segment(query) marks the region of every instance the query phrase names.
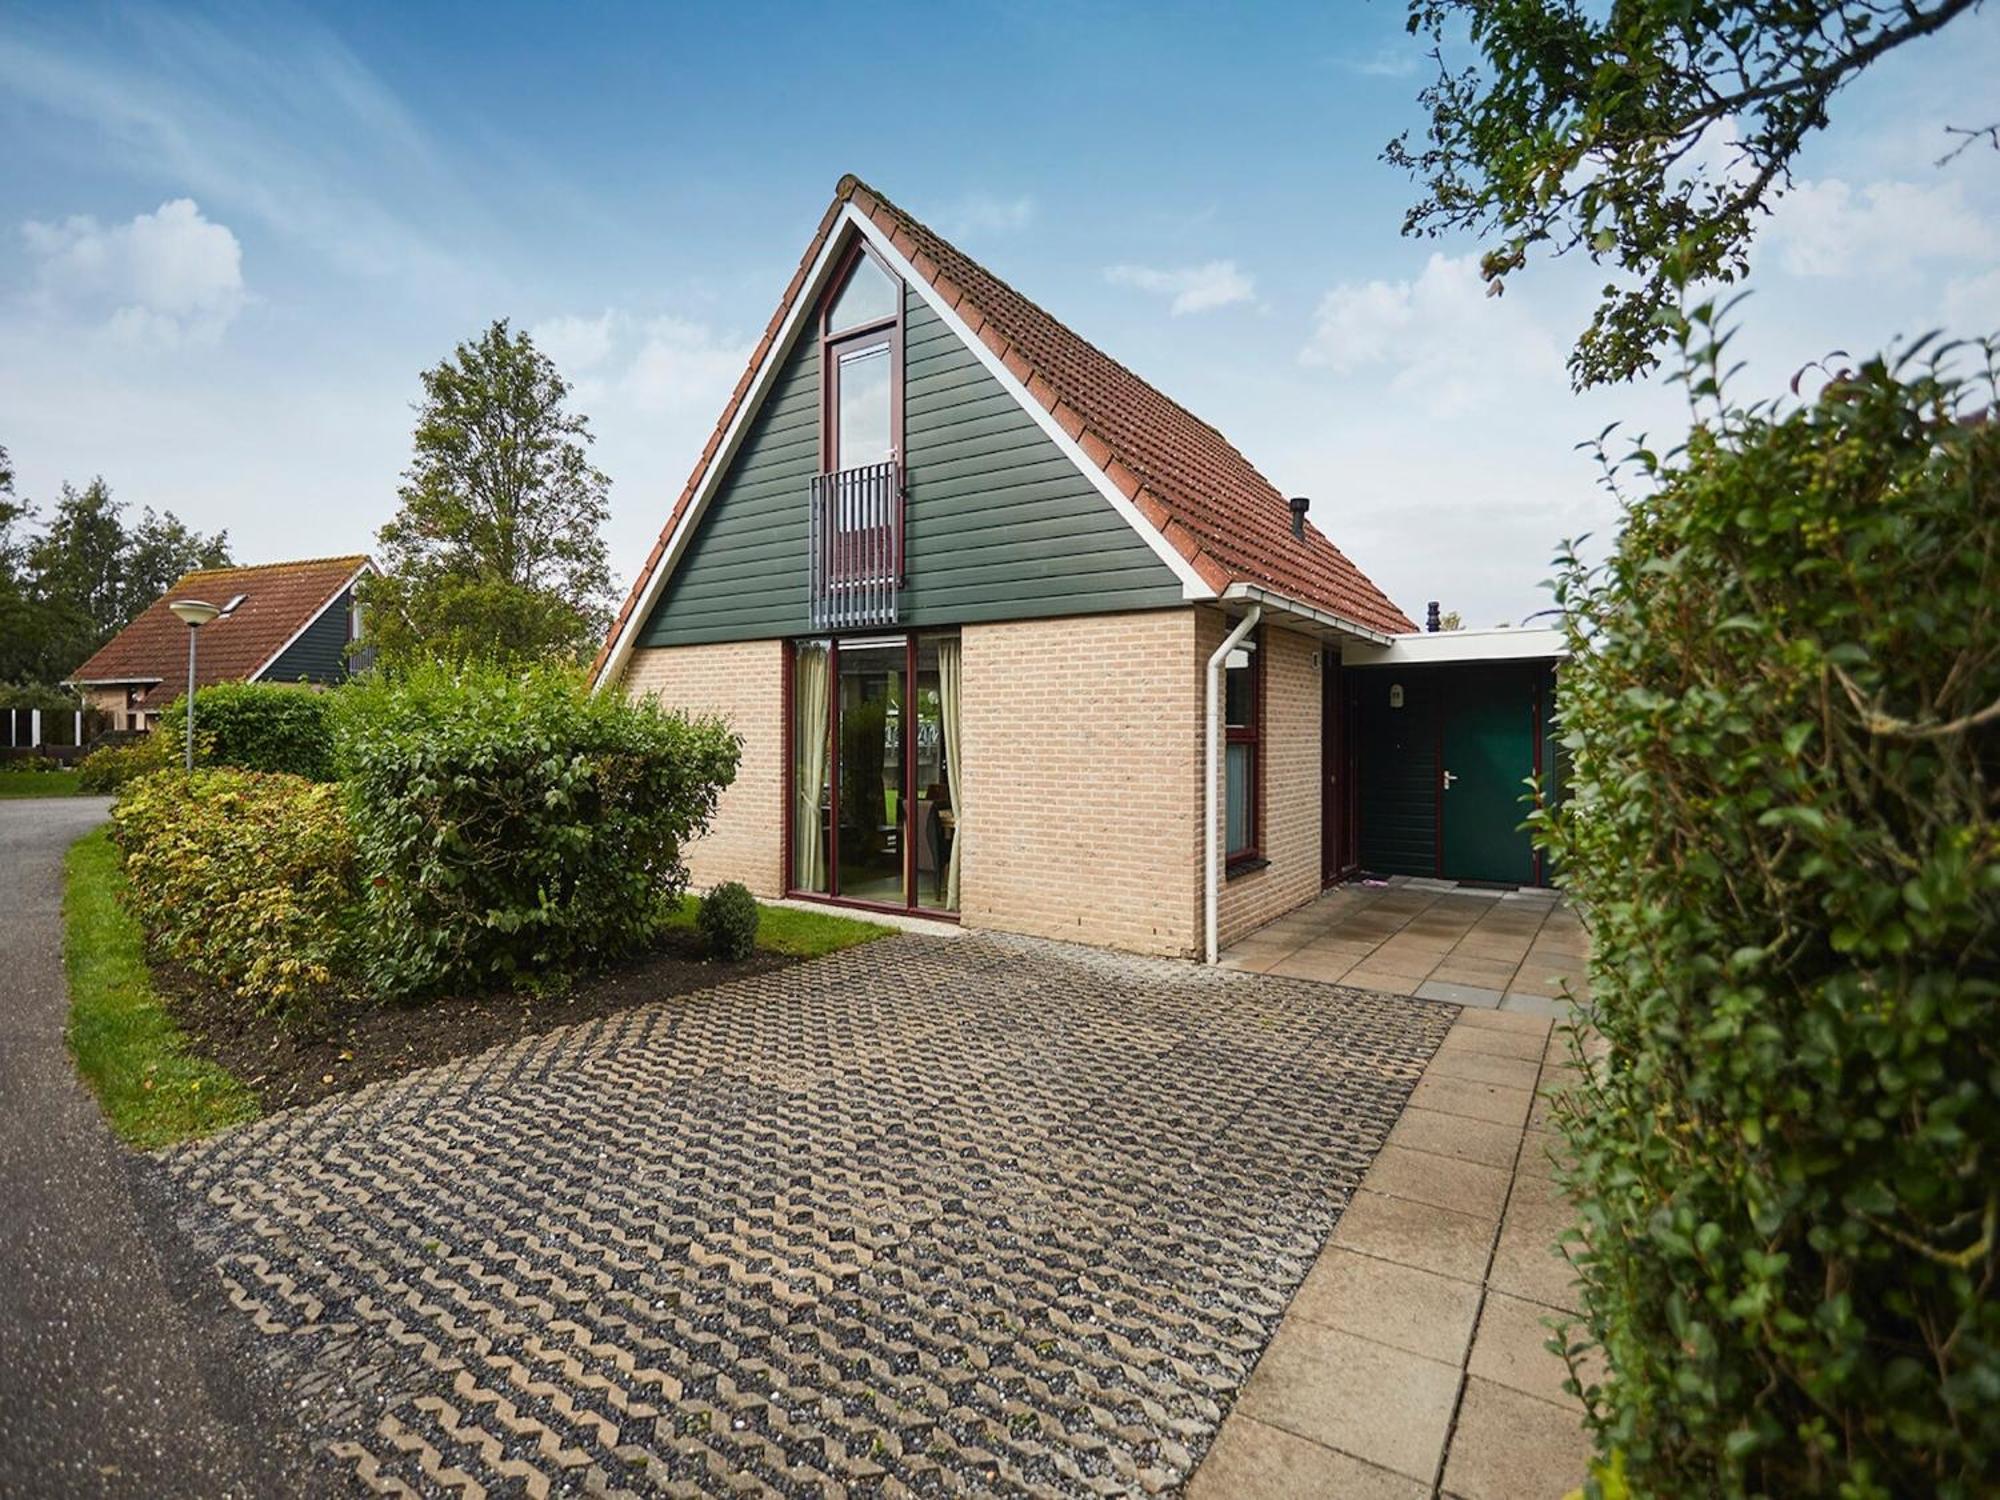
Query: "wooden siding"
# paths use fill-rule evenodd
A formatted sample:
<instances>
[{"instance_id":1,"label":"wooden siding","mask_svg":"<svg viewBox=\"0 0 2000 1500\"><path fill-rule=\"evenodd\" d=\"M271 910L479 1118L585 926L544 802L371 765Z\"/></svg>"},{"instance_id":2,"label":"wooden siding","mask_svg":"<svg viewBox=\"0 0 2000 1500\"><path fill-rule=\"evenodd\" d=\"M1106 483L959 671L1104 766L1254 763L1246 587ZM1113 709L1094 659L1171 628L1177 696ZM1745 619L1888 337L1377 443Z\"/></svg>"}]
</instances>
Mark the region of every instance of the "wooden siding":
<instances>
[{"instance_id":1,"label":"wooden siding","mask_svg":"<svg viewBox=\"0 0 2000 1500\"><path fill-rule=\"evenodd\" d=\"M346 680L348 673L346 653L350 629L351 590L343 592L278 658L262 675L261 680L276 683L334 683Z\"/></svg>"},{"instance_id":2,"label":"wooden siding","mask_svg":"<svg viewBox=\"0 0 2000 1500\"><path fill-rule=\"evenodd\" d=\"M900 624L917 627L1176 606L1183 603L1179 581L920 297L906 292L905 354L906 576ZM810 632L807 561L809 485L819 459L819 348L809 329L792 351L637 641L643 647L758 639Z\"/></svg>"}]
</instances>

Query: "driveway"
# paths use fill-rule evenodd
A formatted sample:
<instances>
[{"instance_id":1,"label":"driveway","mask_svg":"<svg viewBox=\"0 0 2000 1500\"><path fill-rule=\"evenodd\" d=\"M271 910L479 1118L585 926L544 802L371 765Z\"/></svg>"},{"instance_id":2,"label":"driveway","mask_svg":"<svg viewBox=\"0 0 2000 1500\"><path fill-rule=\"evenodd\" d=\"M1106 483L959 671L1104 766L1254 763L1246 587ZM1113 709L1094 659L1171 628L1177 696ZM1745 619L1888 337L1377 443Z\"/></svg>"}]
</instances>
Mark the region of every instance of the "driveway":
<instances>
[{"instance_id":1,"label":"driveway","mask_svg":"<svg viewBox=\"0 0 2000 1500\"><path fill-rule=\"evenodd\" d=\"M352 1484L381 1493L1147 1493L1179 1486L1199 1459L1457 1012L1441 1005L978 933L951 942L911 935L545 1036L165 1153L178 1223L238 1309L239 1356L285 1386L320 1455L308 1488Z\"/></svg>"},{"instance_id":2,"label":"driveway","mask_svg":"<svg viewBox=\"0 0 2000 1500\"><path fill-rule=\"evenodd\" d=\"M63 1040L67 1010L62 958L62 860L69 844L107 816L104 798L0 800L0 1121L0 1387L0 1493L39 1496L131 1496L234 1495L260 1487L249 1450L200 1362L205 1343L171 1292L143 1223L128 1155L113 1141L90 1094L77 1079Z\"/></svg>"}]
</instances>

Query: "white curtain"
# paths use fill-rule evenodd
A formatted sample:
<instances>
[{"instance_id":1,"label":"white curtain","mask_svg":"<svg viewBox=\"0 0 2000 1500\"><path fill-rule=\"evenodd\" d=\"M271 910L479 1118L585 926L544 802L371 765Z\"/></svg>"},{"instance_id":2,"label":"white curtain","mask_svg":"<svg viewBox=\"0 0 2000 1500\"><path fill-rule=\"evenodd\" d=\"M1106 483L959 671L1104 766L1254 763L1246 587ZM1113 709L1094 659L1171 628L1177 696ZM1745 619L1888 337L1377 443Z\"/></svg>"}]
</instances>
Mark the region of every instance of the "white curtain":
<instances>
[{"instance_id":1,"label":"white curtain","mask_svg":"<svg viewBox=\"0 0 2000 1500\"><path fill-rule=\"evenodd\" d=\"M794 765L793 888L804 891L824 891L827 887L824 838L821 812L828 767L829 648L823 644L802 645L797 650L793 701L795 761Z\"/></svg>"},{"instance_id":2,"label":"white curtain","mask_svg":"<svg viewBox=\"0 0 2000 1500\"><path fill-rule=\"evenodd\" d=\"M953 840L947 863L945 905L948 910L959 910L961 858L967 826L967 812L963 798L963 774L961 766L961 685L962 673L961 642L955 639L940 639L937 648L940 706L946 765L947 785L954 816Z\"/></svg>"}]
</instances>

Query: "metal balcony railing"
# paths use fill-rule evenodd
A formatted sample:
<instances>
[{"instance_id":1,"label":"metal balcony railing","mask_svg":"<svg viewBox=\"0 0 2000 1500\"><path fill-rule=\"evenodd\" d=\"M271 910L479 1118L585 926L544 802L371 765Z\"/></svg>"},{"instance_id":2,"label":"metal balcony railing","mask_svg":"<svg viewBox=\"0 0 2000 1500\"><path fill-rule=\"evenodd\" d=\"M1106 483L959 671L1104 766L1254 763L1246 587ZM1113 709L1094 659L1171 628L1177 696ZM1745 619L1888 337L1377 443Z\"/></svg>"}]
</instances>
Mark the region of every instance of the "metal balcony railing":
<instances>
[{"instance_id":1,"label":"metal balcony railing","mask_svg":"<svg viewBox=\"0 0 2000 1500\"><path fill-rule=\"evenodd\" d=\"M812 628L828 630L896 623L903 572L903 484L900 466L892 461L819 475L812 480L810 522L810 587Z\"/></svg>"}]
</instances>

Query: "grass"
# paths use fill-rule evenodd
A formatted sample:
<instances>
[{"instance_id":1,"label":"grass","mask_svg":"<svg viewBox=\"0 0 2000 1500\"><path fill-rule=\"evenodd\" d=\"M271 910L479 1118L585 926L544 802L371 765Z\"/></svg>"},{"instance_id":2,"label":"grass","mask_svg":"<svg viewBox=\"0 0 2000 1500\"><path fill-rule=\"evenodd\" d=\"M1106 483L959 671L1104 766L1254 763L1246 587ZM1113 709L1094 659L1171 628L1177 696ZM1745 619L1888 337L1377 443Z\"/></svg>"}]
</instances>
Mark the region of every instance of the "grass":
<instances>
[{"instance_id":1,"label":"grass","mask_svg":"<svg viewBox=\"0 0 2000 1500\"><path fill-rule=\"evenodd\" d=\"M15 798L69 796L79 794L79 772L72 770L34 772L0 769L0 798Z\"/></svg>"},{"instance_id":2,"label":"grass","mask_svg":"<svg viewBox=\"0 0 2000 1500\"><path fill-rule=\"evenodd\" d=\"M801 958L814 958L893 934L894 928L833 914L758 903L760 916L756 942L760 949ZM679 910L668 920L668 927L694 927L700 899L691 895L683 897Z\"/></svg>"},{"instance_id":3,"label":"grass","mask_svg":"<svg viewBox=\"0 0 2000 1500\"><path fill-rule=\"evenodd\" d=\"M108 828L100 828L72 845L66 860L65 959L70 995L69 1043L79 1069L94 1090L114 1131L127 1143L143 1150L194 1137L258 1116L259 1108L251 1091L225 1069L187 1054L181 1035L153 991L144 962L141 930L118 898L125 879Z\"/></svg>"}]
</instances>

